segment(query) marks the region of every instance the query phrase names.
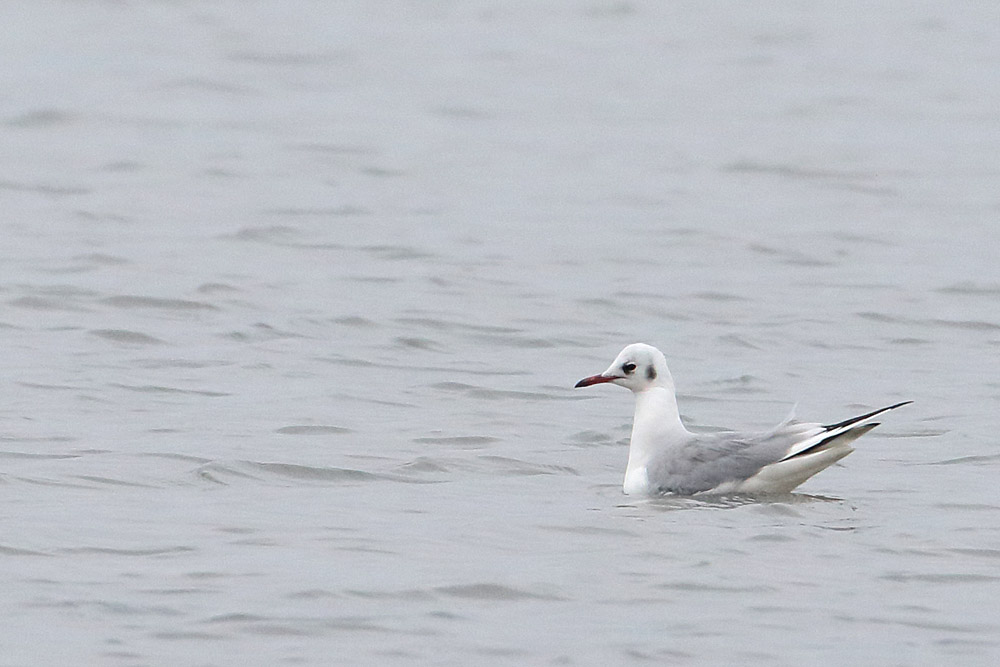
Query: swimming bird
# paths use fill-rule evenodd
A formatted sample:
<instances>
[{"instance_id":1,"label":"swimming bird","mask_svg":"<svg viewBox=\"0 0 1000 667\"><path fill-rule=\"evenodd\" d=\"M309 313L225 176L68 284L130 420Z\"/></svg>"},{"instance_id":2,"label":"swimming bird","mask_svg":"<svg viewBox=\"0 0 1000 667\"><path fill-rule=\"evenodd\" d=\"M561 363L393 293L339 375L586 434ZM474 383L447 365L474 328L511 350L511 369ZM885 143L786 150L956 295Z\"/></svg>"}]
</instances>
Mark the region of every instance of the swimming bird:
<instances>
[{"instance_id":1,"label":"swimming bird","mask_svg":"<svg viewBox=\"0 0 1000 667\"><path fill-rule=\"evenodd\" d=\"M579 380L575 388L610 382L629 389L635 394L635 409L623 489L627 495L693 494L752 494L787 493L815 474L853 452L852 442L880 424L871 420L878 415L912 402L905 401L833 424L805 423L797 421L791 416L771 430L763 433L744 433L730 432L703 434L689 432L680 419L673 381L663 353L653 346L639 343L626 346L605 372Z\"/></svg>"}]
</instances>

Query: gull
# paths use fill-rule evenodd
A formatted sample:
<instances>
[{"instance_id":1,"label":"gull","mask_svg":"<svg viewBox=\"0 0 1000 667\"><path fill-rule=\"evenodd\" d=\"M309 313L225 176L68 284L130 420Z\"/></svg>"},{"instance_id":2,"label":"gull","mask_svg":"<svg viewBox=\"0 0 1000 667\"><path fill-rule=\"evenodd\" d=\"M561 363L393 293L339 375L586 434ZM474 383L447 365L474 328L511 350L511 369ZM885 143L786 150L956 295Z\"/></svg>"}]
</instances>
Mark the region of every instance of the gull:
<instances>
[{"instance_id":1,"label":"gull","mask_svg":"<svg viewBox=\"0 0 1000 667\"><path fill-rule=\"evenodd\" d=\"M727 432L710 434L692 433L681 423L674 384L663 353L653 346L638 343L626 346L605 372L579 380L575 388L609 382L629 389L635 394L635 409L623 489L627 495L764 494L789 492L809 478L853 452L852 442L880 424L871 420L878 415L912 402L905 401L830 425L799 422L791 415L772 430L762 433Z\"/></svg>"}]
</instances>

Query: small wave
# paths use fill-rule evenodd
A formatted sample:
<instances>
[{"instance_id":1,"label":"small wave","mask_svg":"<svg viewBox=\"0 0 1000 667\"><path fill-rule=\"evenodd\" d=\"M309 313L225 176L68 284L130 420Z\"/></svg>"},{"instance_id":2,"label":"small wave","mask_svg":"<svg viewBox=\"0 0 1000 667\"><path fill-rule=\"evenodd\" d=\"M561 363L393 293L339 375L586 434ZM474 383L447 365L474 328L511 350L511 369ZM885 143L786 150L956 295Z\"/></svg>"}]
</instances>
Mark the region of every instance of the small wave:
<instances>
[{"instance_id":1,"label":"small wave","mask_svg":"<svg viewBox=\"0 0 1000 667\"><path fill-rule=\"evenodd\" d=\"M737 509L749 506L762 508L765 513L792 516L800 516L790 506L799 504L820 503L842 503L843 499L832 497L801 493L776 493L752 495L741 494L705 495L696 497L667 495L654 497L638 501L657 511L670 511L696 509ZM833 530L844 530L838 527Z\"/></svg>"},{"instance_id":2,"label":"small wave","mask_svg":"<svg viewBox=\"0 0 1000 667\"><path fill-rule=\"evenodd\" d=\"M103 298L101 302L116 308L129 309L158 309L180 311L211 310L219 310L216 306L204 302L180 299L163 298L131 295L121 295Z\"/></svg>"},{"instance_id":3,"label":"small wave","mask_svg":"<svg viewBox=\"0 0 1000 667\"><path fill-rule=\"evenodd\" d=\"M713 592L736 593L766 593L776 590L774 587L762 585L728 585L712 584L694 581L674 581L653 586L658 589L688 592Z\"/></svg>"},{"instance_id":4,"label":"small wave","mask_svg":"<svg viewBox=\"0 0 1000 667\"><path fill-rule=\"evenodd\" d=\"M196 291L203 294L230 293L240 292L241 290L235 286L223 283L204 283L198 287Z\"/></svg>"},{"instance_id":5,"label":"small wave","mask_svg":"<svg viewBox=\"0 0 1000 667\"><path fill-rule=\"evenodd\" d=\"M452 436L448 437L424 437L414 438L412 442L430 444L439 444L464 448L481 448L496 442L500 442L500 439L492 436Z\"/></svg>"},{"instance_id":6,"label":"small wave","mask_svg":"<svg viewBox=\"0 0 1000 667\"><path fill-rule=\"evenodd\" d=\"M368 246L362 246L358 249L367 253L375 255L380 259L392 261L405 260L423 260L434 259L437 255L408 246L388 245L370 245Z\"/></svg>"},{"instance_id":7,"label":"small wave","mask_svg":"<svg viewBox=\"0 0 1000 667\"><path fill-rule=\"evenodd\" d=\"M453 375L461 375L495 377L524 376L530 374L526 371L481 367L482 368L455 367L428 365L417 365L397 364L382 362L375 362L368 359L339 356L313 357L318 361L345 366L365 368L376 368L413 371L430 371L447 373ZM404 405L399 403L386 403L393 405ZM358 326L369 326L366 324Z\"/></svg>"},{"instance_id":8,"label":"small wave","mask_svg":"<svg viewBox=\"0 0 1000 667\"><path fill-rule=\"evenodd\" d=\"M955 295L994 296L1000 295L1000 284L994 283L984 284L969 282L962 282L940 288L934 291L939 293Z\"/></svg>"},{"instance_id":9,"label":"small wave","mask_svg":"<svg viewBox=\"0 0 1000 667\"><path fill-rule=\"evenodd\" d=\"M534 462L496 455L479 455L471 458L447 457L419 457L397 467L397 471L404 474L447 473L459 472L463 474L481 474L493 477L498 475L513 476L524 476L566 474L578 476L579 472L574 468L565 465Z\"/></svg>"},{"instance_id":10,"label":"small wave","mask_svg":"<svg viewBox=\"0 0 1000 667\"><path fill-rule=\"evenodd\" d=\"M345 316L333 319L333 322L340 325L361 328L372 328L378 326L376 322L370 319L358 316Z\"/></svg>"},{"instance_id":11,"label":"small wave","mask_svg":"<svg viewBox=\"0 0 1000 667\"><path fill-rule=\"evenodd\" d=\"M491 347L504 347L538 349L544 349L572 345L572 341L566 340L531 337L526 337L522 335L502 334L474 334L474 339Z\"/></svg>"},{"instance_id":12,"label":"small wave","mask_svg":"<svg viewBox=\"0 0 1000 667\"><path fill-rule=\"evenodd\" d=\"M1000 325L994 322L982 320L952 320L937 318L922 320L876 312L865 311L855 314L860 318L875 322L907 325L908 326L928 326L932 327L976 331L985 331L992 332L1000 330Z\"/></svg>"},{"instance_id":13,"label":"small wave","mask_svg":"<svg viewBox=\"0 0 1000 667\"><path fill-rule=\"evenodd\" d=\"M167 81L156 87L160 90L169 91L204 91L234 95L248 95L254 92L251 87L240 86L204 77L184 77Z\"/></svg>"},{"instance_id":14,"label":"small wave","mask_svg":"<svg viewBox=\"0 0 1000 667\"><path fill-rule=\"evenodd\" d=\"M887 341L892 345L907 346L914 346L931 344L930 341L925 339L913 337L903 337L899 338L894 338Z\"/></svg>"},{"instance_id":15,"label":"small wave","mask_svg":"<svg viewBox=\"0 0 1000 667\"><path fill-rule=\"evenodd\" d=\"M210 397L219 397L230 396L231 394L225 392L221 392L204 390L184 389L172 387L156 385L130 385L119 383L110 383L111 386L135 392L146 393L179 394L196 395Z\"/></svg>"},{"instance_id":16,"label":"small wave","mask_svg":"<svg viewBox=\"0 0 1000 667\"><path fill-rule=\"evenodd\" d=\"M262 227L246 227L233 234L219 237L223 239L260 243L285 248L308 250L349 250L349 247L337 242L308 240L302 230L284 225L274 225ZM334 215L329 211L319 213L315 211L305 211L286 210L282 211L271 211L270 215L318 215L325 216Z\"/></svg>"},{"instance_id":17,"label":"small wave","mask_svg":"<svg viewBox=\"0 0 1000 667\"><path fill-rule=\"evenodd\" d=\"M323 435L352 433L352 430L344 427L325 425L293 425L280 428L274 431L279 434L290 435Z\"/></svg>"},{"instance_id":18,"label":"small wave","mask_svg":"<svg viewBox=\"0 0 1000 667\"><path fill-rule=\"evenodd\" d=\"M273 617L239 613L214 615L202 621L202 624L215 628L230 626L234 630L244 634L280 637L294 637L317 636L325 634L330 630L353 632L391 632L392 630L376 618L354 616L313 618L298 616L293 618ZM194 632L190 633L179 633L178 638L186 639L190 634L200 640L205 635L209 637L222 637L213 633Z\"/></svg>"},{"instance_id":19,"label":"small wave","mask_svg":"<svg viewBox=\"0 0 1000 667\"><path fill-rule=\"evenodd\" d=\"M452 469L441 459L426 457L419 457L409 462L401 465L397 468L402 472L407 473L415 472L418 473L439 473L448 472Z\"/></svg>"},{"instance_id":20,"label":"small wave","mask_svg":"<svg viewBox=\"0 0 1000 667\"><path fill-rule=\"evenodd\" d=\"M54 108L40 108L6 119L3 125L19 128L48 128L69 125L79 120L80 116L75 113Z\"/></svg>"},{"instance_id":21,"label":"small wave","mask_svg":"<svg viewBox=\"0 0 1000 667\"><path fill-rule=\"evenodd\" d=\"M881 575L879 578L885 580L904 583L909 582L914 582L936 584L967 583L988 583L1000 581L1000 576L962 572L938 573L911 573L894 572Z\"/></svg>"},{"instance_id":22,"label":"small wave","mask_svg":"<svg viewBox=\"0 0 1000 667\"><path fill-rule=\"evenodd\" d=\"M297 229L291 227L279 225L262 227L246 227L227 237L236 240L268 243L278 245L292 245L292 241L298 239L301 234Z\"/></svg>"},{"instance_id":23,"label":"small wave","mask_svg":"<svg viewBox=\"0 0 1000 667\"><path fill-rule=\"evenodd\" d=\"M295 483L352 484L382 481L422 484L433 483L433 480L423 480L396 474L376 473L351 468L311 466L294 463L240 461L214 461L198 466L195 471L196 476L206 481L221 485L229 485L240 480L245 480L266 483L286 484Z\"/></svg>"},{"instance_id":24,"label":"small wave","mask_svg":"<svg viewBox=\"0 0 1000 667\"><path fill-rule=\"evenodd\" d=\"M805 167L791 164L777 163L762 163L749 160L738 160L723 167L722 171L734 173L760 173L808 179L832 179L849 180L872 179L878 175L874 172L850 171Z\"/></svg>"},{"instance_id":25,"label":"small wave","mask_svg":"<svg viewBox=\"0 0 1000 667\"><path fill-rule=\"evenodd\" d=\"M68 300L64 299L57 299L52 297L32 296L26 296L13 299L7 303L15 307L36 310L67 311L74 312L87 312L87 309Z\"/></svg>"},{"instance_id":26,"label":"small wave","mask_svg":"<svg viewBox=\"0 0 1000 667\"><path fill-rule=\"evenodd\" d=\"M298 143L285 146L286 149L291 150L324 154L355 156L364 156L369 155L375 152L372 148L365 146L354 144L339 144L312 142Z\"/></svg>"},{"instance_id":27,"label":"small wave","mask_svg":"<svg viewBox=\"0 0 1000 667\"><path fill-rule=\"evenodd\" d=\"M462 393L472 398L491 400L521 400L530 401L545 400L570 401L585 400L590 397L579 394L568 394L564 395L536 392L490 389L462 383L451 381L432 384L430 388L451 392ZM569 391L569 383L564 391ZM565 389L560 387L559 391Z\"/></svg>"},{"instance_id":28,"label":"small wave","mask_svg":"<svg viewBox=\"0 0 1000 667\"><path fill-rule=\"evenodd\" d=\"M245 331L234 331L221 335L221 337L240 342L250 342L255 343L292 338L306 338L302 334L278 329L265 323L258 322Z\"/></svg>"},{"instance_id":29,"label":"small wave","mask_svg":"<svg viewBox=\"0 0 1000 667\"><path fill-rule=\"evenodd\" d=\"M489 464L493 471L501 474L514 475L536 475L564 474L580 475L575 469L564 465L529 462L513 458L491 455L479 456L479 459Z\"/></svg>"},{"instance_id":30,"label":"small wave","mask_svg":"<svg viewBox=\"0 0 1000 667\"><path fill-rule=\"evenodd\" d=\"M615 443L617 440L607 433L591 430L585 430L569 436L568 441L582 445L606 445Z\"/></svg>"},{"instance_id":31,"label":"small wave","mask_svg":"<svg viewBox=\"0 0 1000 667\"><path fill-rule=\"evenodd\" d=\"M728 335L723 335L718 338L719 342L744 348L756 350L760 350L762 348L743 337L735 334L726 334Z\"/></svg>"},{"instance_id":32,"label":"small wave","mask_svg":"<svg viewBox=\"0 0 1000 667\"><path fill-rule=\"evenodd\" d=\"M90 253L86 254L77 255L72 258L77 261L85 261L96 265L109 266L116 266L130 263L127 259L117 256L100 253Z\"/></svg>"},{"instance_id":33,"label":"small wave","mask_svg":"<svg viewBox=\"0 0 1000 667\"><path fill-rule=\"evenodd\" d=\"M935 326L956 329L979 331L996 331L1000 330L1000 324L993 322L978 320L955 320L933 319L928 321L928 323Z\"/></svg>"},{"instance_id":34,"label":"small wave","mask_svg":"<svg viewBox=\"0 0 1000 667\"><path fill-rule=\"evenodd\" d=\"M157 639L170 641L172 640L189 641L223 640L228 638L221 634L191 631L162 631L152 633L151 636ZM133 657L130 653L129 657Z\"/></svg>"},{"instance_id":35,"label":"small wave","mask_svg":"<svg viewBox=\"0 0 1000 667\"><path fill-rule=\"evenodd\" d=\"M590 525L567 526L551 525L539 525L539 529L547 531L584 535L590 535L631 538L641 536L637 532L619 528L612 528Z\"/></svg>"},{"instance_id":36,"label":"small wave","mask_svg":"<svg viewBox=\"0 0 1000 667\"><path fill-rule=\"evenodd\" d=\"M241 63L248 63L280 67L304 67L320 66L338 62L342 58L335 52L296 52L288 51L284 52L272 51L240 51L228 53L226 57L229 61Z\"/></svg>"},{"instance_id":37,"label":"small wave","mask_svg":"<svg viewBox=\"0 0 1000 667\"><path fill-rule=\"evenodd\" d=\"M18 381L16 384L23 387L34 389L65 391L85 391L90 388L81 386L38 383L22 381ZM4 438L0 437L1 442Z\"/></svg>"},{"instance_id":38,"label":"small wave","mask_svg":"<svg viewBox=\"0 0 1000 667\"><path fill-rule=\"evenodd\" d=\"M0 181L0 190L7 190L23 192L29 192L53 196L83 195L93 192L92 188L47 184L49 183L27 183L3 180L5 181Z\"/></svg>"},{"instance_id":39,"label":"small wave","mask_svg":"<svg viewBox=\"0 0 1000 667\"><path fill-rule=\"evenodd\" d=\"M417 601L422 601L434 599L438 597L428 590L422 589L410 589L391 591L369 591L363 590L349 589L343 592L349 596L367 599L386 600Z\"/></svg>"},{"instance_id":40,"label":"small wave","mask_svg":"<svg viewBox=\"0 0 1000 667\"><path fill-rule=\"evenodd\" d=\"M992 548L951 548L946 551L959 555L986 558L992 560L1000 559L1000 549Z\"/></svg>"},{"instance_id":41,"label":"small wave","mask_svg":"<svg viewBox=\"0 0 1000 667\"><path fill-rule=\"evenodd\" d=\"M96 329L87 332L97 337L119 343L149 345L164 344L164 341L144 333L135 331L115 329Z\"/></svg>"},{"instance_id":42,"label":"small wave","mask_svg":"<svg viewBox=\"0 0 1000 667\"><path fill-rule=\"evenodd\" d=\"M872 172L837 170L817 168L781 163L763 163L744 160L739 160L723 167L723 171L738 174L767 175L813 182L835 188L883 196L898 194L896 188L877 183L880 174Z\"/></svg>"},{"instance_id":43,"label":"small wave","mask_svg":"<svg viewBox=\"0 0 1000 667\"><path fill-rule=\"evenodd\" d=\"M397 337L394 341L397 346L407 349L414 349L426 351L440 352L444 351L442 347L430 339L419 337Z\"/></svg>"},{"instance_id":44,"label":"small wave","mask_svg":"<svg viewBox=\"0 0 1000 667\"><path fill-rule=\"evenodd\" d=\"M191 455L168 452L152 452L148 453L140 453L136 456L150 458L155 458L201 464L211 462L211 459Z\"/></svg>"},{"instance_id":45,"label":"small wave","mask_svg":"<svg viewBox=\"0 0 1000 667\"><path fill-rule=\"evenodd\" d=\"M206 624L223 623L253 623L267 620L267 618L259 615L239 612L234 612L215 615L201 621Z\"/></svg>"},{"instance_id":46,"label":"small wave","mask_svg":"<svg viewBox=\"0 0 1000 667\"><path fill-rule=\"evenodd\" d=\"M351 217L368 215L372 214L370 210L362 207L349 205L342 205L344 206L310 208L306 207L291 207L266 209L262 212L266 215L281 217L293 217L297 216L310 217Z\"/></svg>"},{"instance_id":47,"label":"small wave","mask_svg":"<svg viewBox=\"0 0 1000 667\"><path fill-rule=\"evenodd\" d=\"M73 459L82 457L82 454L45 454L14 452L6 452L0 451L0 458L9 459L45 460Z\"/></svg>"},{"instance_id":48,"label":"small wave","mask_svg":"<svg viewBox=\"0 0 1000 667\"><path fill-rule=\"evenodd\" d=\"M486 325L478 325L440 319L430 318L405 317L393 320L399 324L428 328L436 330L457 330L488 334L515 334L522 333L521 329L513 328L504 326Z\"/></svg>"},{"instance_id":49,"label":"small wave","mask_svg":"<svg viewBox=\"0 0 1000 667\"><path fill-rule=\"evenodd\" d=\"M760 384L761 380L753 375L748 374L744 374L739 376L718 379L710 382L711 385L720 386L724 386L740 390L741 391L748 390L756 393L762 391L762 389L752 387L751 385Z\"/></svg>"},{"instance_id":50,"label":"small wave","mask_svg":"<svg viewBox=\"0 0 1000 667\"><path fill-rule=\"evenodd\" d=\"M196 552L196 548L185 546L179 546L156 548L131 548L97 547L91 546L89 547L72 547L57 549L55 552L70 555L103 555L126 556L166 556Z\"/></svg>"},{"instance_id":51,"label":"small wave","mask_svg":"<svg viewBox=\"0 0 1000 667\"><path fill-rule=\"evenodd\" d=\"M101 476L91 475L76 475L71 478L92 482L101 485L146 488L157 488L156 485L146 484Z\"/></svg>"},{"instance_id":52,"label":"small wave","mask_svg":"<svg viewBox=\"0 0 1000 667\"><path fill-rule=\"evenodd\" d=\"M796 250L783 249L757 243L753 243L748 246L749 250L761 254L776 258L780 262L788 265L814 267L832 266L833 262L810 256L800 251Z\"/></svg>"},{"instance_id":53,"label":"small wave","mask_svg":"<svg viewBox=\"0 0 1000 667\"><path fill-rule=\"evenodd\" d=\"M409 172L399 169L376 166L370 166L362 167L359 171L364 174L380 178L394 178L404 176Z\"/></svg>"},{"instance_id":54,"label":"small wave","mask_svg":"<svg viewBox=\"0 0 1000 667\"><path fill-rule=\"evenodd\" d=\"M448 597L495 601L508 601L529 599L558 601L566 599L560 596L524 590L505 585L490 583L473 583L475 584L454 585L438 587L432 590Z\"/></svg>"},{"instance_id":55,"label":"small wave","mask_svg":"<svg viewBox=\"0 0 1000 667\"><path fill-rule=\"evenodd\" d=\"M948 511L958 510L961 511L1000 511L1000 505L995 505L984 503L940 503L934 506L940 509Z\"/></svg>"},{"instance_id":56,"label":"small wave","mask_svg":"<svg viewBox=\"0 0 1000 667\"><path fill-rule=\"evenodd\" d=\"M886 438L905 438L928 437L940 437L951 432L946 429L911 429L907 430L883 431L878 432L879 437Z\"/></svg>"},{"instance_id":57,"label":"small wave","mask_svg":"<svg viewBox=\"0 0 1000 667\"><path fill-rule=\"evenodd\" d=\"M709 301L722 302L745 302L750 300L745 297L730 293L713 291L704 291L693 293L691 296L697 299Z\"/></svg>"},{"instance_id":58,"label":"small wave","mask_svg":"<svg viewBox=\"0 0 1000 667\"><path fill-rule=\"evenodd\" d=\"M268 477L307 481L346 482L355 481L372 481L378 479L378 475L360 470L330 467L317 467L298 464L239 461L227 464L214 462L198 467L198 474L202 476L227 475L241 478L262 480Z\"/></svg>"},{"instance_id":59,"label":"small wave","mask_svg":"<svg viewBox=\"0 0 1000 667\"><path fill-rule=\"evenodd\" d=\"M1000 454L992 455L977 455L965 456L926 463L925 465L947 465L970 464L978 465L979 464L991 464L1000 461Z\"/></svg>"},{"instance_id":60,"label":"small wave","mask_svg":"<svg viewBox=\"0 0 1000 667\"><path fill-rule=\"evenodd\" d=\"M387 285L403 283L404 279L399 277L364 275L356 274L346 277L352 282Z\"/></svg>"},{"instance_id":61,"label":"small wave","mask_svg":"<svg viewBox=\"0 0 1000 667\"><path fill-rule=\"evenodd\" d=\"M8 546L4 545L0 545L0 555L9 556L39 556L46 557L51 556L51 554L39 551Z\"/></svg>"},{"instance_id":62,"label":"small wave","mask_svg":"<svg viewBox=\"0 0 1000 667\"><path fill-rule=\"evenodd\" d=\"M29 477L13 476L9 476L9 479L28 484L47 487L82 489L94 489L93 485L75 483L66 481Z\"/></svg>"},{"instance_id":63,"label":"small wave","mask_svg":"<svg viewBox=\"0 0 1000 667\"><path fill-rule=\"evenodd\" d=\"M197 369L229 366L234 364L234 361L212 360L204 360L186 359L169 357L163 358L135 359L133 362L136 366L147 369L173 369L177 368L190 369Z\"/></svg>"}]
</instances>

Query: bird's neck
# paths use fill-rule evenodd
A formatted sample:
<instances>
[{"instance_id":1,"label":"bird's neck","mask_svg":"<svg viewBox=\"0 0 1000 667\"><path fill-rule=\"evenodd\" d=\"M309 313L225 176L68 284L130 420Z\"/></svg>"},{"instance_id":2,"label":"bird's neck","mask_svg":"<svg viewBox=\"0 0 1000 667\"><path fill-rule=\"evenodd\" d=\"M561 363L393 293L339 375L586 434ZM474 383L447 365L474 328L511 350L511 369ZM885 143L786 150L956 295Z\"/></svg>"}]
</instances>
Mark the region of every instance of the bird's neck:
<instances>
[{"instance_id":1,"label":"bird's neck","mask_svg":"<svg viewBox=\"0 0 1000 667\"><path fill-rule=\"evenodd\" d=\"M680 418L675 392L673 388L668 386L655 386L635 394L635 423L642 421L664 428L685 430Z\"/></svg>"},{"instance_id":2,"label":"bird's neck","mask_svg":"<svg viewBox=\"0 0 1000 667\"><path fill-rule=\"evenodd\" d=\"M629 468L634 469L646 465L653 456L674 441L682 438L688 432L681 421L673 387L663 386L655 386L635 394L635 411L629 453Z\"/></svg>"}]
</instances>

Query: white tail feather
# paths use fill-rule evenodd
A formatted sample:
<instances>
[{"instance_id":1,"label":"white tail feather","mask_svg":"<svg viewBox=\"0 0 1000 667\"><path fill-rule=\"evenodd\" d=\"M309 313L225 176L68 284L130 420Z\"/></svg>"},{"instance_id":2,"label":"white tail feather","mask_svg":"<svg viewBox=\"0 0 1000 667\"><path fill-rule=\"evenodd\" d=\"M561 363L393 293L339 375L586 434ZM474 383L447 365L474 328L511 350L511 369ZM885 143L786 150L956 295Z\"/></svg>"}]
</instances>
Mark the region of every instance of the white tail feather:
<instances>
[{"instance_id":1,"label":"white tail feather","mask_svg":"<svg viewBox=\"0 0 1000 667\"><path fill-rule=\"evenodd\" d=\"M804 454L792 455L761 469L758 473L735 486L732 491L744 493L784 493L789 492L812 476L835 463L855 450L850 444L879 424L869 423L859 426L855 424L830 437L830 432L824 432L826 442L812 451ZM817 441L809 446L814 447L824 439L810 438ZM799 452L805 451L806 448L798 448Z\"/></svg>"}]
</instances>

